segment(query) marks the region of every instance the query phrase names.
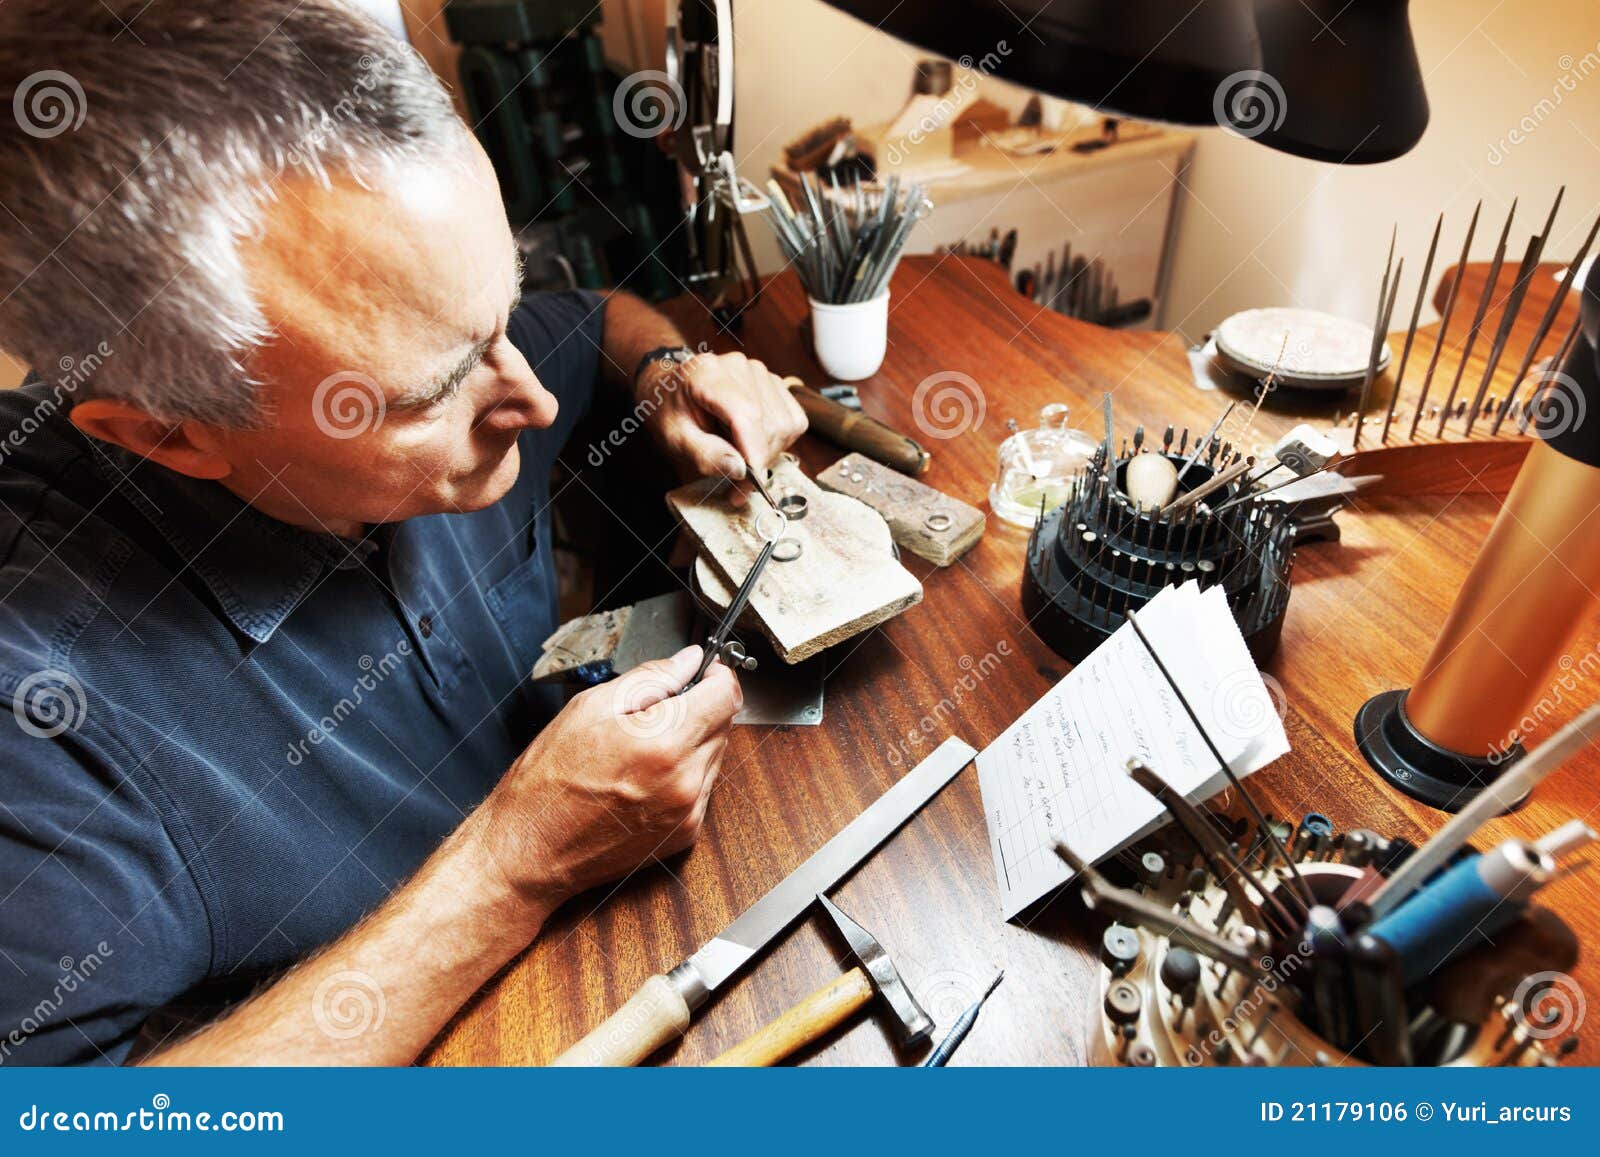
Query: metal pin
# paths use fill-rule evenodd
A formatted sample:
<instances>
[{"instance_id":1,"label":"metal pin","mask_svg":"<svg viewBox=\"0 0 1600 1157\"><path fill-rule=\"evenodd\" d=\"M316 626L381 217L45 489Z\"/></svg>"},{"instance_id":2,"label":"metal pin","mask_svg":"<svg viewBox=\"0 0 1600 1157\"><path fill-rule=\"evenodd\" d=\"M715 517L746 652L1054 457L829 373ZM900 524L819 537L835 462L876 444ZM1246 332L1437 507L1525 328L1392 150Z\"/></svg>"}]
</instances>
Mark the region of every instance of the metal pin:
<instances>
[{"instance_id":1,"label":"metal pin","mask_svg":"<svg viewBox=\"0 0 1600 1157\"><path fill-rule=\"evenodd\" d=\"M1389 403L1380 437L1380 444L1386 444L1415 338L1421 309L1426 297L1443 223L1443 213L1439 214L1419 283L1417 295L1398 367L1396 373Z\"/></svg>"},{"instance_id":2,"label":"metal pin","mask_svg":"<svg viewBox=\"0 0 1600 1157\"><path fill-rule=\"evenodd\" d=\"M1408 432L1408 440L1414 440L1419 422L1422 416L1439 358L1444 346L1467 266L1469 253L1482 207L1481 199L1474 210L1456 267L1456 275L1448 292L1445 307L1441 316L1440 326L1414 414Z\"/></svg>"},{"instance_id":3,"label":"metal pin","mask_svg":"<svg viewBox=\"0 0 1600 1157\"><path fill-rule=\"evenodd\" d=\"M1460 360L1435 433L1440 438L1454 406L1461 379L1493 296L1503 263L1510 229L1518 205L1514 200L1502 231L1483 292L1477 306L1465 345L1461 352Z\"/></svg>"},{"instance_id":4,"label":"metal pin","mask_svg":"<svg viewBox=\"0 0 1600 1157\"><path fill-rule=\"evenodd\" d=\"M1380 287L1377 316L1366 370L1358 402L1352 444L1352 452L1359 447L1363 424L1373 385L1377 375L1377 369L1391 320L1404 263L1402 258L1391 272L1387 266ZM1393 255L1394 241L1392 236L1391 245L1391 259Z\"/></svg>"},{"instance_id":5,"label":"metal pin","mask_svg":"<svg viewBox=\"0 0 1600 1157\"><path fill-rule=\"evenodd\" d=\"M1554 376L1559 374L1582 330L1581 310L1545 372L1540 378L1532 393L1525 404L1519 420L1519 432L1526 432L1529 424L1537 419L1542 408L1541 401L1545 389Z\"/></svg>"},{"instance_id":6,"label":"metal pin","mask_svg":"<svg viewBox=\"0 0 1600 1157\"><path fill-rule=\"evenodd\" d=\"M1081 878L1085 901L1092 907L1103 908L1124 923L1135 924L1172 940L1186 942L1196 951L1255 977L1263 975L1254 956L1191 920L1176 915L1166 906L1148 899L1138 893L1112 885L1091 865L1079 858L1059 835L1053 840L1056 853Z\"/></svg>"},{"instance_id":7,"label":"metal pin","mask_svg":"<svg viewBox=\"0 0 1600 1157\"><path fill-rule=\"evenodd\" d=\"M1237 403L1231 401L1223 412L1203 438L1196 443L1194 450L1179 471L1178 478L1180 482L1201 454L1213 440L1217 432L1232 413Z\"/></svg>"},{"instance_id":8,"label":"metal pin","mask_svg":"<svg viewBox=\"0 0 1600 1157\"><path fill-rule=\"evenodd\" d=\"M1468 413L1464 434L1470 437L1473 426L1482 410L1483 401L1503 353L1513 324L1518 314L1542 254L1544 246L1552 230L1555 217L1565 192L1565 186L1561 186L1555 199L1542 231L1530 238L1507 300L1483 375Z\"/></svg>"},{"instance_id":9,"label":"metal pin","mask_svg":"<svg viewBox=\"0 0 1600 1157\"><path fill-rule=\"evenodd\" d=\"M1597 217L1579 252L1568 267L1556 294L1551 301L1513 379L1505 401L1499 409L1490 430L1491 436L1497 434L1504 419L1514 406L1517 393L1550 329L1559 313L1574 282L1576 275L1586 258L1600 228L1600 217Z\"/></svg>"},{"instance_id":10,"label":"metal pin","mask_svg":"<svg viewBox=\"0 0 1600 1157\"><path fill-rule=\"evenodd\" d=\"M1240 779L1218 749L1139 623L1136 616L1130 615L1128 619L1137 637L1167 683L1231 785L1239 795L1258 823L1265 825L1266 819L1252 795L1244 788ZM1307 905L1314 903L1315 899L1294 861L1274 834L1269 833L1273 849L1285 864L1300 896Z\"/></svg>"}]
</instances>

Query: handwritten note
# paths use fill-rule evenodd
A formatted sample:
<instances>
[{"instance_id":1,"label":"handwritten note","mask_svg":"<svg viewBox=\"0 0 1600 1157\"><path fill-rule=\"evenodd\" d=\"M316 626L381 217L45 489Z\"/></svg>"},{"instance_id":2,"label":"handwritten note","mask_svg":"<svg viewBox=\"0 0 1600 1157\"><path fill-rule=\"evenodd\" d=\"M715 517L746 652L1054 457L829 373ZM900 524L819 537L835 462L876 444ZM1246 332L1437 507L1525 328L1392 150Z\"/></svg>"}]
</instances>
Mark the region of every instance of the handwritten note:
<instances>
[{"instance_id":1,"label":"handwritten note","mask_svg":"<svg viewBox=\"0 0 1600 1157\"><path fill-rule=\"evenodd\" d=\"M1178 698L1131 627L1123 625L977 757L979 779L1006 920L1069 879L1071 872L1052 850L1052 836L1059 832L1085 860L1100 860L1155 829L1165 817L1160 805L1126 776L1127 760L1138 758L1192 800L1204 800L1226 784L1225 776ZM1139 624L1219 750L1241 777L1289 751L1277 706L1250 657L1220 588L1203 591L1191 583L1165 590L1137 614Z\"/></svg>"}]
</instances>

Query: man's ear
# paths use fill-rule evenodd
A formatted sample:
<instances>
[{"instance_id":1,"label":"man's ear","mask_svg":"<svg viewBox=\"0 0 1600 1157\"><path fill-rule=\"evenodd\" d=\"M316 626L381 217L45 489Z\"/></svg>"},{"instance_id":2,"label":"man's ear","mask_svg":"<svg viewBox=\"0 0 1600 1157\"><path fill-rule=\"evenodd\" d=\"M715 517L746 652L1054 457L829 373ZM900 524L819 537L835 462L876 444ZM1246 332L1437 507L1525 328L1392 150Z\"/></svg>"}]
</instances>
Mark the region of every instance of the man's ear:
<instances>
[{"instance_id":1,"label":"man's ear","mask_svg":"<svg viewBox=\"0 0 1600 1157\"><path fill-rule=\"evenodd\" d=\"M71 422L85 434L119 446L176 472L197 479L218 480L232 473L232 465L220 452L216 441L204 427L194 423L159 420L130 404L114 399L90 399L77 404L70 412Z\"/></svg>"}]
</instances>

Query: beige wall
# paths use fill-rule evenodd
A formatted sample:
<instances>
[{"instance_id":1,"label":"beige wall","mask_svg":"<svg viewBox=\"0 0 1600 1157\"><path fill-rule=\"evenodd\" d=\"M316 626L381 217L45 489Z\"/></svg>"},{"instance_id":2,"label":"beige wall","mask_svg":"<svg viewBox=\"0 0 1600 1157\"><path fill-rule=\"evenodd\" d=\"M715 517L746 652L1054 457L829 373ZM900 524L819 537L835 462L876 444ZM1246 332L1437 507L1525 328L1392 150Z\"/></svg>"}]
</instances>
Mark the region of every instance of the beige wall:
<instances>
[{"instance_id":1,"label":"beige wall","mask_svg":"<svg viewBox=\"0 0 1600 1157\"><path fill-rule=\"evenodd\" d=\"M1419 146L1397 161L1375 166L1328 166L1289 157L1215 131L1204 133L1188 178L1166 322L1195 338L1237 309L1295 303L1367 319L1373 311L1391 226L1397 222L1406 268L1401 295L1414 295L1437 212L1448 214L1434 273L1456 259L1474 203L1482 196L1485 209L1472 254L1489 260L1512 198L1522 196L1508 249L1512 263L1542 221L1560 184L1569 186L1548 252L1561 258L1574 254L1600 207L1600 7L1591 0L1549 0L1536 4L1505 4L1490 0L1420 0L1412 5L1413 24L1432 109L1431 123ZM1501 143L1526 115L1535 127L1520 144ZM1571 92L1558 85L1566 74Z\"/></svg>"},{"instance_id":2,"label":"beige wall","mask_svg":"<svg viewBox=\"0 0 1600 1157\"><path fill-rule=\"evenodd\" d=\"M1415 151L1387 165L1338 167L1301 160L1213 130L1203 131L1185 193L1166 316L1168 325L1197 337L1233 311L1261 305L1295 303L1366 318L1373 307L1391 224L1398 222L1408 273L1402 293L1413 295L1436 213L1448 212L1441 252L1460 241L1473 205L1481 195L1490 227L1481 229L1473 254L1487 260L1512 197L1523 196L1511 242L1516 254L1546 212L1557 187L1566 181L1568 192L1550 249L1557 257L1574 253L1600 204L1600 7L1591 0L1545 0L1537 4L1508 4L1500 0L1418 0L1412 6L1414 28L1433 111L1429 130ZM738 165L747 176L761 178L789 138L828 116L846 112L862 124L891 117L909 92L917 51L814 0L734 0L737 31ZM1561 103L1495 165L1490 149L1556 91ZM1010 85L984 84L984 95L1014 107L1024 96ZM1586 69L1589 74L1565 91L1557 86L1564 73ZM774 253L763 247L757 261L769 267ZM636 0L611 0L607 6L628 7ZM752 236L770 246L761 228Z\"/></svg>"},{"instance_id":3,"label":"beige wall","mask_svg":"<svg viewBox=\"0 0 1600 1157\"><path fill-rule=\"evenodd\" d=\"M1483 196L1488 227L1481 229L1473 254L1486 260L1512 196L1524 197L1511 243L1517 253L1563 180L1570 188L1550 251L1558 257L1574 252L1600 204L1600 7L1591 0L1549 0L1534 6L1488 0L1423 0L1413 5L1413 21L1433 110L1432 124L1417 149L1395 162L1373 167L1335 167L1299 160L1215 131L1203 132L1187 182L1167 311L1168 325L1197 337L1236 309L1291 302L1365 318L1371 312L1391 223L1397 222L1409 272L1403 294L1413 294L1435 213L1449 212L1441 253L1458 244L1474 201ZM761 179L786 142L819 120L845 111L861 124L889 118L910 90L917 51L814 0L736 0L738 160L741 173ZM661 0L604 0L607 54L621 68L660 67ZM442 70L450 70L451 51L442 39L441 0L401 0L414 41ZM1011 86L985 83L983 95L1014 107L1025 95ZM763 268L777 258L764 229L752 229ZM1526 116L1534 127L1520 144L1509 144L1509 135ZM15 370L0 356L0 384L15 380Z\"/></svg>"},{"instance_id":4,"label":"beige wall","mask_svg":"<svg viewBox=\"0 0 1600 1157\"><path fill-rule=\"evenodd\" d=\"M812 126L837 115L849 115L858 126L887 121L901 109L910 94L917 60L926 54L816 0L733 0L736 32L736 160L740 173L761 184L785 144ZM764 224L750 230L758 264L765 271L781 264L777 248ZM980 89L982 96L1013 108L1021 107L1029 94L1010 85L985 80ZM975 59L995 49L993 45L974 46Z\"/></svg>"}]
</instances>

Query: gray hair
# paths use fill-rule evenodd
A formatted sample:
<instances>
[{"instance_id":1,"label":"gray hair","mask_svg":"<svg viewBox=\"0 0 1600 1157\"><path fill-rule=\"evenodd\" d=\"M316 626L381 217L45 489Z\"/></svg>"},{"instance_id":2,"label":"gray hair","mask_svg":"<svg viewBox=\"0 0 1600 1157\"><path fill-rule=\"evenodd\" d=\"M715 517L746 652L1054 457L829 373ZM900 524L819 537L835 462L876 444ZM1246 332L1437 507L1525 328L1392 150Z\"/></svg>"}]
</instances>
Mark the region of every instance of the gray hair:
<instances>
[{"instance_id":1,"label":"gray hair","mask_svg":"<svg viewBox=\"0 0 1600 1157\"><path fill-rule=\"evenodd\" d=\"M121 398L164 420L248 427L264 420L246 360L269 333L247 283L238 243L258 230L278 178L298 175L327 185L334 173L368 184L394 164L433 155L466 139L449 97L420 57L360 11L336 0L9 0L0 7L0 318L0 345L48 377L105 344L112 349L83 388L88 395Z\"/></svg>"}]
</instances>

